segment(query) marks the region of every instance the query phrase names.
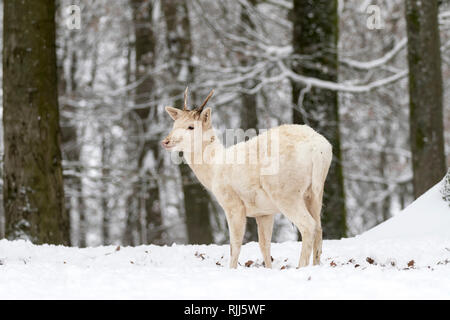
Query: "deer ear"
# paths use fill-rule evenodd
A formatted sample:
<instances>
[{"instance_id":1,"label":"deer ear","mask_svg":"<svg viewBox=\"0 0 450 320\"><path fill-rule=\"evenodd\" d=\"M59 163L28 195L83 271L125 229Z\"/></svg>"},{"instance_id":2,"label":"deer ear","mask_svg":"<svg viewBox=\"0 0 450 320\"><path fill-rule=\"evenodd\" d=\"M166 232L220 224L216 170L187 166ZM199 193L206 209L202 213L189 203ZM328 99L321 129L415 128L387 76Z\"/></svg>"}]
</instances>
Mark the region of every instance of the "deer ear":
<instances>
[{"instance_id":1,"label":"deer ear","mask_svg":"<svg viewBox=\"0 0 450 320\"><path fill-rule=\"evenodd\" d=\"M201 112L200 117L201 121L205 124L207 124L207 125L211 123L211 108L208 107Z\"/></svg>"},{"instance_id":2,"label":"deer ear","mask_svg":"<svg viewBox=\"0 0 450 320\"><path fill-rule=\"evenodd\" d=\"M181 114L182 112L182 110L168 106L166 107L165 108L166 112L168 113L173 120L177 120Z\"/></svg>"}]
</instances>

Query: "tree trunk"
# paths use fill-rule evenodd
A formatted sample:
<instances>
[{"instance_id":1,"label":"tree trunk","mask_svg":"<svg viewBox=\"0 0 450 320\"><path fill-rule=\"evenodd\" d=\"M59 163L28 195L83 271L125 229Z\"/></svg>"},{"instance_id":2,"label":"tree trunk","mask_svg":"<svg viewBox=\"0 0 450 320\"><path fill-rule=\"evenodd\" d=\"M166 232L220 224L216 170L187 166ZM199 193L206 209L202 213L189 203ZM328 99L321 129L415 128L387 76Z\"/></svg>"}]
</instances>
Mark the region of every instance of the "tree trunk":
<instances>
[{"instance_id":1,"label":"tree trunk","mask_svg":"<svg viewBox=\"0 0 450 320\"><path fill-rule=\"evenodd\" d=\"M241 122L241 129L245 130L252 129L258 130L257 102L257 98L256 94L249 94L243 93L241 97L242 105L240 114ZM246 231L244 239L247 241L258 241L258 236L256 219L252 218L247 218ZM254 29L254 25L249 16L248 9L243 5L241 5L241 25L240 32L245 35L247 28ZM246 67L250 63L252 58L240 53L239 52L238 59L241 66ZM251 79L244 82L244 89L250 89L255 86L255 82ZM255 6L258 0L250 0L249 3L254 6Z\"/></svg>"},{"instance_id":2,"label":"tree trunk","mask_svg":"<svg viewBox=\"0 0 450 320\"><path fill-rule=\"evenodd\" d=\"M107 177L108 177L110 173L108 160L110 159L110 146L107 133L105 132L102 137L101 144L101 175L103 179L101 179L101 198L102 220L102 235L103 245L111 245L111 234L110 230L111 226L111 216L110 209L108 203L109 198Z\"/></svg>"},{"instance_id":3,"label":"tree trunk","mask_svg":"<svg viewBox=\"0 0 450 320\"><path fill-rule=\"evenodd\" d=\"M69 198L71 194L65 193L67 198L65 202L67 214L70 216L71 212L77 211L79 219L78 228L78 234L73 234L74 227L71 231L72 245L77 245L82 248L86 247L86 227L85 207L83 195L83 189L81 176L82 172L82 168L79 164L81 160L81 145L79 141L77 126L73 121L71 115L76 112L75 106L67 105L62 105L61 109L63 112L60 117L61 123L61 135L62 155L64 159L74 164L75 168L72 169L78 174L67 177L64 177L66 189L69 185L74 190L76 206L73 209ZM60 97L69 94L73 97L76 95L77 83L75 76L78 69L78 57L76 48L72 48L72 52L70 54L66 39L62 47L63 53L57 63L58 77L58 92ZM69 78L65 79L64 64L66 59L70 59ZM71 35L71 40L74 41L74 31Z\"/></svg>"},{"instance_id":4,"label":"tree trunk","mask_svg":"<svg viewBox=\"0 0 450 320\"><path fill-rule=\"evenodd\" d=\"M144 160L148 152L152 152L158 167L159 149L159 141L158 137L147 134L152 124L156 125L158 121L156 106L150 106L142 108L138 108L136 112L142 122L144 129L145 137L144 147L139 152L138 157L137 170L139 175L139 179L132 196L137 198L137 208L138 212L134 213L140 222L134 225L141 227L138 231L141 235L141 242L145 243L164 244L162 228L162 217L160 205L159 188L157 179L151 175L150 171L143 168L144 164ZM145 75L155 66L155 54L156 40L153 30L152 17L154 1L145 0L132 0L135 39L136 67L136 80L140 80L146 77L136 89L135 96L135 104L145 104L154 97L153 93L155 85L153 78ZM147 138L151 136L151 140Z\"/></svg>"},{"instance_id":5,"label":"tree trunk","mask_svg":"<svg viewBox=\"0 0 450 320\"><path fill-rule=\"evenodd\" d=\"M438 5L436 0L421 1L415 0L406 0L406 13L408 45L409 83L410 109L410 140L412 155L413 177L414 196L417 198L443 178L446 172L446 163L444 149L443 120L443 89L441 68L440 39L438 24Z\"/></svg>"},{"instance_id":6,"label":"tree trunk","mask_svg":"<svg viewBox=\"0 0 450 320\"><path fill-rule=\"evenodd\" d=\"M186 216L186 223L188 239L190 244L210 244L213 242L213 238L210 220L210 207L211 199L207 191L197 179L188 165L182 164L180 168L182 176L184 197L184 201Z\"/></svg>"},{"instance_id":7,"label":"tree trunk","mask_svg":"<svg viewBox=\"0 0 450 320\"><path fill-rule=\"evenodd\" d=\"M292 97L295 108L293 112L293 122L299 124L308 124L327 138L333 146L334 158L327 179L325 187L324 204L322 219L322 224L325 238L335 238L346 237L346 212L341 151L340 144L338 99L338 92L314 88L306 88L301 83L292 82L292 88L293 92ZM295 0L292 12L293 24L293 44L294 54L307 56L309 58L294 62L293 69L296 73L325 80L337 82L338 78L338 56L337 52L338 30L337 0L320 0L316 1L302 0ZM300 107L305 112L300 112Z\"/></svg>"},{"instance_id":8,"label":"tree trunk","mask_svg":"<svg viewBox=\"0 0 450 320\"><path fill-rule=\"evenodd\" d=\"M57 89L57 66L55 46L55 2L45 0L25 1L5 0L4 4L3 75L7 81L3 81L3 117L5 156L4 161L4 205L6 217L6 235L8 239L27 238L36 243L46 243L70 245L69 219L64 207L64 198L60 143L60 134Z\"/></svg>"},{"instance_id":9,"label":"tree trunk","mask_svg":"<svg viewBox=\"0 0 450 320\"><path fill-rule=\"evenodd\" d=\"M193 81L193 69L189 64L193 52L190 29L190 23L187 4L185 1L181 3L175 0L164 0L162 4L167 30L167 43L169 51L169 61L172 65L169 69L172 79L178 79L181 88ZM185 164L180 164L180 170L182 178L186 219L186 224L189 244L207 244L212 243L213 239L210 220L209 207L211 199L208 193L194 175L189 167ZM175 90L172 94L182 97L182 90ZM184 72L185 70L187 75L185 79L179 79L180 72ZM174 106L182 106L182 100L177 99ZM194 100L194 95L190 97Z\"/></svg>"},{"instance_id":10,"label":"tree trunk","mask_svg":"<svg viewBox=\"0 0 450 320\"><path fill-rule=\"evenodd\" d=\"M135 213L137 212L136 199L135 197L129 196L126 204L127 212L125 224L125 229L123 235L122 241L123 245L138 245L140 241L137 241L136 233L138 229L137 223L137 219Z\"/></svg>"}]
</instances>

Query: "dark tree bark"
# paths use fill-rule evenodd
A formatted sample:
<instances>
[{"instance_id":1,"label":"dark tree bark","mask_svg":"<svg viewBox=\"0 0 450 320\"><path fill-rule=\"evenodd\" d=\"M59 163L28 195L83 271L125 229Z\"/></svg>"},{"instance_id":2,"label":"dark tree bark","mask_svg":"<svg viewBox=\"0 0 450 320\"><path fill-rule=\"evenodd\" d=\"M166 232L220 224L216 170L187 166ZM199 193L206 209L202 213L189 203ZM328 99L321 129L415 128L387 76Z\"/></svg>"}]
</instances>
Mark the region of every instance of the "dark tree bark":
<instances>
[{"instance_id":1,"label":"dark tree bark","mask_svg":"<svg viewBox=\"0 0 450 320\"><path fill-rule=\"evenodd\" d=\"M177 79L182 68L188 68L188 75L185 83L179 83L181 88L193 81L193 69L189 62L190 62L193 51L190 28L190 24L187 3L174 0L164 0L162 4L166 25L167 43L169 51L169 60L172 64L169 70L172 78ZM180 169L182 178L187 231L189 244L205 244L212 243L213 239L211 226L209 209L211 201L211 197L195 176L190 168L185 164L181 164ZM176 90L171 94L182 97L183 90ZM182 106L182 99L177 99L174 106ZM194 95L191 95L191 100L195 99Z\"/></svg>"},{"instance_id":2,"label":"dark tree bark","mask_svg":"<svg viewBox=\"0 0 450 320\"><path fill-rule=\"evenodd\" d=\"M101 172L103 178L101 188L101 197L102 219L102 235L103 245L110 245L112 242L110 229L111 225L111 218L110 209L108 203L109 198L108 191L108 184L107 180L106 180L110 173L108 160L111 158L110 152L111 148L110 144L108 140L108 136L105 132L102 137L101 144L101 163L102 167Z\"/></svg>"},{"instance_id":3,"label":"dark tree bark","mask_svg":"<svg viewBox=\"0 0 450 320\"><path fill-rule=\"evenodd\" d=\"M3 77L8 80L3 82L3 117L5 153L4 162L4 206L6 217L6 236L10 239L25 237L36 243L46 243L70 245L69 220L64 207L64 196L61 160L57 78L57 66L55 46L55 2L45 0L25 1L5 0L4 5L3 62Z\"/></svg>"},{"instance_id":4,"label":"dark tree bark","mask_svg":"<svg viewBox=\"0 0 450 320\"><path fill-rule=\"evenodd\" d=\"M137 212L136 198L131 196L127 198L126 209L127 207L127 212L125 224L125 228L123 233L122 240L123 245L139 245L138 236L137 238L136 234L138 230L137 221L135 211Z\"/></svg>"},{"instance_id":5,"label":"dark tree bark","mask_svg":"<svg viewBox=\"0 0 450 320\"><path fill-rule=\"evenodd\" d=\"M188 165L184 164L180 166L182 176L184 197L184 202L186 214L186 225L189 244L210 244L213 242L213 238L210 219L210 210L211 199L207 191L197 179Z\"/></svg>"},{"instance_id":6,"label":"dark tree bark","mask_svg":"<svg viewBox=\"0 0 450 320\"><path fill-rule=\"evenodd\" d=\"M436 0L422 1L406 0L406 13L408 45L409 83L410 109L410 141L412 154L413 176L414 195L416 199L443 178L446 172L446 163L444 149L443 120L443 91L440 48L440 38L438 24L438 5Z\"/></svg>"},{"instance_id":7,"label":"dark tree bark","mask_svg":"<svg viewBox=\"0 0 450 320\"><path fill-rule=\"evenodd\" d=\"M292 82L292 93L293 103L296 107L293 112L293 122L299 124L308 124L327 138L333 146L334 158L326 181L322 219L324 238L338 238L346 236L346 215L345 198L341 158L339 123L338 98L337 92L333 91L315 88L306 88L300 83ZM297 73L308 76L336 82L338 78L338 55L337 51L338 25L337 0L295 0L292 12L293 26L293 44L294 54L309 57L293 63L293 70ZM298 108L303 108L304 112L300 112ZM317 115L322 116L321 121Z\"/></svg>"}]
</instances>

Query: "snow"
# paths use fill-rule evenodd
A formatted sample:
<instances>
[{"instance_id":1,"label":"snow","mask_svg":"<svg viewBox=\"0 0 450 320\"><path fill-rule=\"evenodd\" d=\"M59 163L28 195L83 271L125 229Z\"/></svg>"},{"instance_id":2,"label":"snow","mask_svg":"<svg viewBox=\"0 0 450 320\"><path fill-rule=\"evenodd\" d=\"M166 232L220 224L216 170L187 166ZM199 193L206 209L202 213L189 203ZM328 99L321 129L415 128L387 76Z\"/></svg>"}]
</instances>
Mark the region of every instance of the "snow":
<instances>
[{"instance_id":1,"label":"snow","mask_svg":"<svg viewBox=\"0 0 450 320\"><path fill-rule=\"evenodd\" d=\"M445 235L450 234L450 210L449 203L444 202L441 192L443 185L443 180L420 197L410 205L392 218L382 223L363 234L359 237L366 239L395 238L409 239L407 238L423 238L432 237L436 235Z\"/></svg>"},{"instance_id":2,"label":"snow","mask_svg":"<svg viewBox=\"0 0 450 320\"><path fill-rule=\"evenodd\" d=\"M241 264L236 271L228 269L229 245L188 245L124 247L108 246L82 249L48 245L37 246L25 241L14 241L0 240L0 299L329 299L450 299L450 207L442 199L439 184L393 218L365 233L354 238L324 241L322 265L296 269L300 251L300 243L292 241L272 244L273 270L262 268L262 260L257 243L253 242L244 245L239 260ZM249 260L254 262L248 267L244 266Z\"/></svg>"}]
</instances>

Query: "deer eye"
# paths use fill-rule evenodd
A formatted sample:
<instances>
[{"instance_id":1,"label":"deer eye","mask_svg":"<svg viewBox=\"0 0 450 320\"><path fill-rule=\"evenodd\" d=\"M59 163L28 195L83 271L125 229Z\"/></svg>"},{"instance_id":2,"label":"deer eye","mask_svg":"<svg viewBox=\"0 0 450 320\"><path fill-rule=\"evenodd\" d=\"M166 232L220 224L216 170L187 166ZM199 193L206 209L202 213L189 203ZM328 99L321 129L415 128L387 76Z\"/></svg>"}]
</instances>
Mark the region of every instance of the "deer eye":
<instances>
[{"instance_id":1,"label":"deer eye","mask_svg":"<svg viewBox=\"0 0 450 320\"><path fill-rule=\"evenodd\" d=\"M193 126L189 126L188 129L189 130L193 130L195 128Z\"/></svg>"}]
</instances>

